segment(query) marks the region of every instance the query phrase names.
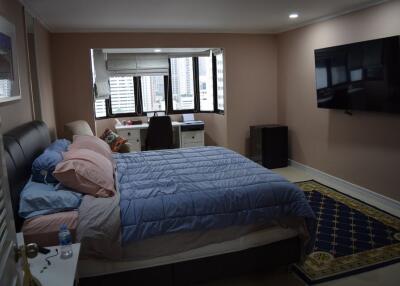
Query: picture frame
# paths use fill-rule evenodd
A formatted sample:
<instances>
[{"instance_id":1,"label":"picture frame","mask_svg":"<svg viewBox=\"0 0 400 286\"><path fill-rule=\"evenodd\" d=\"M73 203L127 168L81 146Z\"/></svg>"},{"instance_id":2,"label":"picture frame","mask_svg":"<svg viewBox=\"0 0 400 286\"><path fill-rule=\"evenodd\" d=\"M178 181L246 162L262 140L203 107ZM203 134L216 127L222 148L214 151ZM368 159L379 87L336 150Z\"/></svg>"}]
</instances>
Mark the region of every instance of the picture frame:
<instances>
[{"instance_id":1,"label":"picture frame","mask_svg":"<svg viewBox=\"0 0 400 286\"><path fill-rule=\"evenodd\" d=\"M21 99L20 85L19 72L17 52L16 43L16 30L15 25L11 23L6 19L0 15L0 104L17 100Z\"/></svg>"}]
</instances>

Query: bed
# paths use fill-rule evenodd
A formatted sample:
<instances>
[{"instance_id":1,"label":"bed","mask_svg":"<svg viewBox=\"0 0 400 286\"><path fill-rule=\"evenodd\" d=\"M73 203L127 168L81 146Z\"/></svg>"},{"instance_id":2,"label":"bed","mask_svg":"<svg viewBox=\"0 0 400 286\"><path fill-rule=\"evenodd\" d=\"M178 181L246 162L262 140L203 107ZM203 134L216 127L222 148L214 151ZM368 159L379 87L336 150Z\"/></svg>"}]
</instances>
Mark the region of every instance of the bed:
<instances>
[{"instance_id":1,"label":"bed","mask_svg":"<svg viewBox=\"0 0 400 286\"><path fill-rule=\"evenodd\" d=\"M116 168L115 179L117 190L116 195L110 198L96 198L84 195L79 211L75 237L83 244L79 267L80 277L107 275L113 279L127 276L112 273L134 273L138 278L140 271L153 271L164 284L184 285L228 272L240 272L275 265L286 265L300 260L312 247L315 229L315 218L302 192L283 178L234 152L220 147L205 147L122 154L115 154ZM33 121L4 134L7 168L14 213L17 229L21 229L23 222L18 216L19 193L30 177L30 167L33 161L50 143L49 131L43 122Z\"/></svg>"}]
</instances>

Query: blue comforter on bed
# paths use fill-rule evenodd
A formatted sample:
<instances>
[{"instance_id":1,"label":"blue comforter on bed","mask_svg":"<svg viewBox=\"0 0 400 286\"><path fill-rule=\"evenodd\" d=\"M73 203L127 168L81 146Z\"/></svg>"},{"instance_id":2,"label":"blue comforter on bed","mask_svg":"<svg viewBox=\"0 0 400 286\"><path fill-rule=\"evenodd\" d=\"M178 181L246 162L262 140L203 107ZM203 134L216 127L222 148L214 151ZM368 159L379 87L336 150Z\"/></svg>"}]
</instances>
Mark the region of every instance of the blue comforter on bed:
<instances>
[{"instance_id":1,"label":"blue comforter on bed","mask_svg":"<svg viewBox=\"0 0 400 286\"><path fill-rule=\"evenodd\" d=\"M220 147L202 147L119 154L114 155L117 168L117 186L120 193L120 201L122 232L122 244L159 235L184 231L203 230L266 222L281 218L298 217L305 218L309 233L313 236L315 231L315 216L302 191L293 184L269 170L230 150Z\"/></svg>"}]
</instances>

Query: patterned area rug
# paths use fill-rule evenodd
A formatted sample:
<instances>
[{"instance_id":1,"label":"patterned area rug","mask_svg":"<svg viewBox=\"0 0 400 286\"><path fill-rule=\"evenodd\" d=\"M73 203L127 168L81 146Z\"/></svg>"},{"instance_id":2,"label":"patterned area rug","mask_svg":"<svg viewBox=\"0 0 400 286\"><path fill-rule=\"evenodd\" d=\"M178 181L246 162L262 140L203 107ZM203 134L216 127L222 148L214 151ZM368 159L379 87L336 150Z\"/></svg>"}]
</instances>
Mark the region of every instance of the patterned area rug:
<instances>
[{"instance_id":1,"label":"patterned area rug","mask_svg":"<svg viewBox=\"0 0 400 286\"><path fill-rule=\"evenodd\" d=\"M294 266L294 271L310 284L319 283L370 270L400 261L400 219L358 200L343 194L336 190L312 180L296 183L305 193L318 219L317 234L313 251L307 258L303 264Z\"/></svg>"}]
</instances>

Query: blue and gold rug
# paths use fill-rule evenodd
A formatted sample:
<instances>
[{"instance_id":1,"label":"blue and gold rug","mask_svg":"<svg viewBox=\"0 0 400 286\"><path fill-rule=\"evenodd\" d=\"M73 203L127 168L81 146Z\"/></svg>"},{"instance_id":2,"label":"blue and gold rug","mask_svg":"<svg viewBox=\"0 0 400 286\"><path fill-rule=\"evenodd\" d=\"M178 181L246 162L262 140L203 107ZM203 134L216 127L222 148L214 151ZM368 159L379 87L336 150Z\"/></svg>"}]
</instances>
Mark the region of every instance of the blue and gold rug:
<instances>
[{"instance_id":1,"label":"blue and gold rug","mask_svg":"<svg viewBox=\"0 0 400 286\"><path fill-rule=\"evenodd\" d=\"M370 270L400 261L400 219L385 212L344 194L334 189L312 180L296 183L304 192L318 220L316 240L313 251L301 265L297 264L294 267L295 272L301 276L307 283L314 284Z\"/></svg>"}]
</instances>

